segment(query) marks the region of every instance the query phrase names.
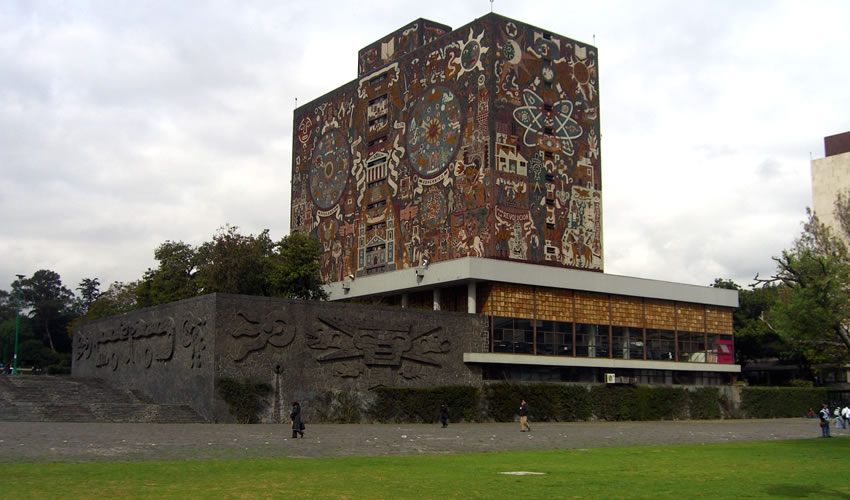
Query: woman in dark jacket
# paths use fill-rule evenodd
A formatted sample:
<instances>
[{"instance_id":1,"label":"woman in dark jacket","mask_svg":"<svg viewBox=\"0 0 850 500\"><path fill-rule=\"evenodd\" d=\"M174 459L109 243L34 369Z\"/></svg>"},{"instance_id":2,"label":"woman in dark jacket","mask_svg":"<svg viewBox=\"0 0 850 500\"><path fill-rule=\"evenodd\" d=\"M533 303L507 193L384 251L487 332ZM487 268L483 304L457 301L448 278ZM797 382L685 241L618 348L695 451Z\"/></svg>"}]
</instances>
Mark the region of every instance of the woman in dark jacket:
<instances>
[{"instance_id":1,"label":"woman in dark jacket","mask_svg":"<svg viewBox=\"0 0 850 500\"><path fill-rule=\"evenodd\" d=\"M303 439L304 435L304 425L301 418L301 409L300 404L294 400L291 402L292 406L292 410L290 416L292 423L292 438L297 438L299 433Z\"/></svg>"}]
</instances>

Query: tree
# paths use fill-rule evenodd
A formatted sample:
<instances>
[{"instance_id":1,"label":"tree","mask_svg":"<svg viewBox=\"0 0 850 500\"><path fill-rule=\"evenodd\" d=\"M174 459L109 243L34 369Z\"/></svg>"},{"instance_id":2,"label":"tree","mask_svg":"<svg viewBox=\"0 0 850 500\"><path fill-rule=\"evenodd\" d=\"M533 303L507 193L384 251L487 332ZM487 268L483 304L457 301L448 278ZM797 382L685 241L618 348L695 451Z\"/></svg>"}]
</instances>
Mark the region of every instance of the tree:
<instances>
[{"instance_id":1,"label":"tree","mask_svg":"<svg viewBox=\"0 0 850 500\"><path fill-rule=\"evenodd\" d=\"M850 350L850 265L847 248L841 238L830 228L821 223L814 213L807 209L808 219L799 238L795 242L793 247L774 259L777 265L777 273L766 279L755 278L758 285L777 285L777 298L771 307L766 319L772 329L790 343L795 350L811 363L835 363L847 361ZM850 198L840 195L836 201L836 214L841 223L840 233L850 237L850 228L845 221L850 221Z\"/></svg>"},{"instance_id":2,"label":"tree","mask_svg":"<svg viewBox=\"0 0 850 500\"><path fill-rule=\"evenodd\" d=\"M309 235L294 232L279 241L276 245L276 251L271 261L269 281L271 295L314 300L325 300L329 297L322 287L324 284L320 277L320 258L322 254L322 249L318 241Z\"/></svg>"},{"instance_id":3,"label":"tree","mask_svg":"<svg viewBox=\"0 0 850 500\"><path fill-rule=\"evenodd\" d=\"M198 294L199 289L195 279L196 263L196 251L191 245L181 242L174 242L167 240L155 250L154 255L159 262L157 269L147 269L136 291L138 307L147 307L193 297Z\"/></svg>"},{"instance_id":4,"label":"tree","mask_svg":"<svg viewBox=\"0 0 850 500\"><path fill-rule=\"evenodd\" d=\"M269 285L267 276L274 247L273 243L269 236L269 231L265 230L257 236L240 234L237 226L228 225L219 229L212 240L201 245L196 252L197 271L196 278L200 293L228 293L252 295L269 295Z\"/></svg>"},{"instance_id":5,"label":"tree","mask_svg":"<svg viewBox=\"0 0 850 500\"><path fill-rule=\"evenodd\" d=\"M48 270L38 270L32 277L14 282L15 287L20 286L22 308L29 309L28 316L32 319L34 331L51 351L57 352L57 348L63 352L70 352L70 338L62 333L66 331L66 325L72 320L75 315L74 307L75 299L73 292L64 286L58 273Z\"/></svg>"},{"instance_id":6,"label":"tree","mask_svg":"<svg viewBox=\"0 0 850 500\"><path fill-rule=\"evenodd\" d=\"M100 283L98 279L84 278L76 289L80 292L80 297L79 304L82 314L88 311L91 305L101 294L99 287L100 287Z\"/></svg>"},{"instance_id":7,"label":"tree","mask_svg":"<svg viewBox=\"0 0 850 500\"><path fill-rule=\"evenodd\" d=\"M116 281L112 283L106 291L98 295L98 297L90 306L80 320L90 320L125 313L139 308L137 294L136 292L140 285L139 282L133 282L125 283Z\"/></svg>"}]
</instances>

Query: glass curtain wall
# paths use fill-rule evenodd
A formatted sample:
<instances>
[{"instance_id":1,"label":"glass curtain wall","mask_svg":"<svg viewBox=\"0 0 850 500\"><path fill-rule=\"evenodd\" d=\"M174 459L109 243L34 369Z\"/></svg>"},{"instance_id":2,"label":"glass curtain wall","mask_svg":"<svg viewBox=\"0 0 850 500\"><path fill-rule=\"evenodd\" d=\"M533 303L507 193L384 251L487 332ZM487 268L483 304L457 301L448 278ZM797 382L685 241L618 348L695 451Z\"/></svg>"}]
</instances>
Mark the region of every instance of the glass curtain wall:
<instances>
[{"instance_id":1,"label":"glass curtain wall","mask_svg":"<svg viewBox=\"0 0 850 500\"><path fill-rule=\"evenodd\" d=\"M647 353L647 359L652 360L674 360L675 345L674 341L675 337L673 331L656 329L646 329Z\"/></svg>"},{"instance_id":2,"label":"glass curtain wall","mask_svg":"<svg viewBox=\"0 0 850 500\"><path fill-rule=\"evenodd\" d=\"M566 322L546 321L538 320L536 324L537 355L546 355L569 356L573 355L572 336L572 323Z\"/></svg>"},{"instance_id":3,"label":"glass curtain wall","mask_svg":"<svg viewBox=\"0 0 850 500\"><path fill-rule=\"evenodd\" d=\"M643 329L638 327L612 326L612 357L618 359L643 359L643 349L644 345L643 338Z\"/></svg>"}]
</instances>

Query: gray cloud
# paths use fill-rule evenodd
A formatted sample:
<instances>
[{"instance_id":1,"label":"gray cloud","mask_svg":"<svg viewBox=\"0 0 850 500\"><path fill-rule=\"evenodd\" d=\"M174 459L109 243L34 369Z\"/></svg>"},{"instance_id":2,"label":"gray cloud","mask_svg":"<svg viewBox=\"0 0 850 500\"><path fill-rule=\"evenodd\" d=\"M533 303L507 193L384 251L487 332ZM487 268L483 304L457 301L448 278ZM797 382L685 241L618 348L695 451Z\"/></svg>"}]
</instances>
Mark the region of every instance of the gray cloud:
<instances>
[{"instance_id":1,"label":"gray cloud","mask_svg":"<svg viewBox=\"0 0 850 500\"><path fill-rule=\"evenodd\" d=\"M14 1L0 3L0 210L7 215L0 233L0 289L18 273L31 274L40 268L55 269L72 288L84 277L99 277L102 283L135 280L153 263L153 249L166 239L202 243L226 222L254 234L268 227L276 239L288 234L292 119L295 98L303 104L355 78L357 50L420 16L458 28L489 11L489 4L352 2L300 3L265 1L247 3L223 0L210 3L101 1L69 3ZM845 91L850 72L842 63L850 35L841 23L850 16L850 6L838 1L813 4L723 1L697 4L658 0L637 4L621 1L598 4L495 4L498 13L589 43L595 34L600 57L606 272L702 284L727 276L744 285L755 273L773 269L770 259L793 241L810 200L809 154L822 155L822 136L849 130L850 95Z\"/></svg>"}]
</instances>

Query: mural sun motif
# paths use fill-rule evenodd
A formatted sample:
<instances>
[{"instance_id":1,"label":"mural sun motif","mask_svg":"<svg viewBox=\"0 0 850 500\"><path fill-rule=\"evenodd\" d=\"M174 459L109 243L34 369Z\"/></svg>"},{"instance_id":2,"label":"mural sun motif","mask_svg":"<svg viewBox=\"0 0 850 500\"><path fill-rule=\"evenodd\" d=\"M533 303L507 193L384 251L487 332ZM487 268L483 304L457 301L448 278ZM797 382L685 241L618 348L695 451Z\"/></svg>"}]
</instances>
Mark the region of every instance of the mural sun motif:
<instances>
[{"instance_id":1,"label":"mural sun motif","mask_svg":"<svg viewBox=\"0 0 850 500\"><path fill-rule=\"evenodd\" d=\"M446 87L435 87L423 95L412 111L407 138L411 165L418 174L424 177L430 177L441 173L449 163L455 152L460 139L461 125L461 111L459 103L454 94Z\"/></svg>"},{"instance_id":2,"label":"mural sun motif","mask_svg":"<svg viewBox=\"0 0 850 500\"><path fill-rule=\"evenodd\" d=\"M346 140L339 131L333 130L320 139L312 157L310 173L310 191L315 204L322 209L329 209L336 205L343 193L349 176L349 155Z\"/></svg>"}]
</instances>

